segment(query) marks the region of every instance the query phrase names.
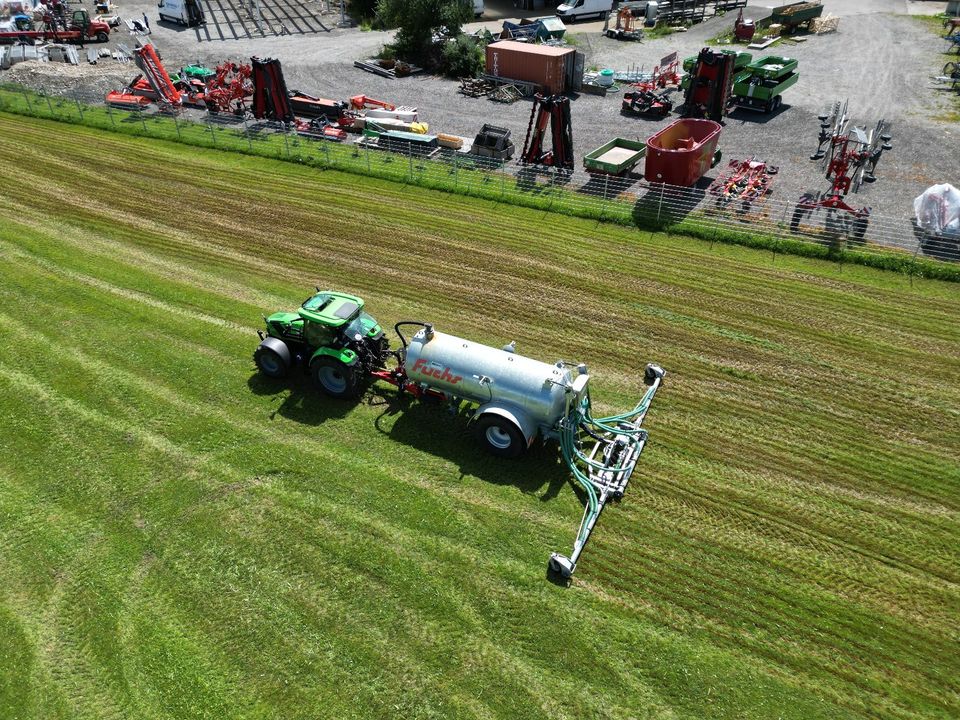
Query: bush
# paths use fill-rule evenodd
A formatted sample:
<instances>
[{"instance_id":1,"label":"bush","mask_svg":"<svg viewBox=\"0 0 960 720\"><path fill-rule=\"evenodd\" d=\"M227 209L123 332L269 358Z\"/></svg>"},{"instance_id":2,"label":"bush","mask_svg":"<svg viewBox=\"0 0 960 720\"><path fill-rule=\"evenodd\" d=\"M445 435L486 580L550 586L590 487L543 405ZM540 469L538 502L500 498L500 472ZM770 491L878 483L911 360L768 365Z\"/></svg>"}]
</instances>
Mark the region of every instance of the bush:
<instances>
[{"instance_id":1,"label":"bush","mask_svg":"<svg viewBox=\"0 0 960 720\"><path fill-rule=\"evenodd\" d=\"M360 23L370 25L376 14L377 0L349 0L347 4L347 12Z\"/></svg>"},{"instance_id":2,"label":"bush","mask_svg":"<svg viewBox=\"0 0 960 720\"><path fill-rule=\"evenodd\" d=\"M432 69L440 59L435 51L434 36L441 34L452 37L460 36L462 24L472 17L472 6L462 0L377 0L377 17L388 27L398 27L393 45L397 58Z\"/></svg>"},{"instance_id":3,"label":"bush","mask_svg":"<svg viewBox=\"0 0 960 720\"><path fill-rule=\"evenodd\" d=\"M484 69L484 55L482 47L478 44L474 38L466 35L460 35L444 44L442 58L442 71L451 78L476 77Z\"/></svg>"}]
</instances>

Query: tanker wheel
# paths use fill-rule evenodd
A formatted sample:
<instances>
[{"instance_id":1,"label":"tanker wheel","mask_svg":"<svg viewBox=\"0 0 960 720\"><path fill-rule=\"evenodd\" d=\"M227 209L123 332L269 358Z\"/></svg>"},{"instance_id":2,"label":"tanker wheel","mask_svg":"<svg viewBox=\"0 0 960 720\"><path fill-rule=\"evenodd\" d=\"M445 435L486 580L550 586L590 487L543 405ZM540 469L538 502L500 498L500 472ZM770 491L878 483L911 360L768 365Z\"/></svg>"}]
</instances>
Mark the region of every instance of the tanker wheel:
<instances>
[{"instance_id":1,"label":"tanker wheel","mask_svg":"<svg viewBox=\"0 0 960 720\"><path fill-rule=\"evenodd\" d=\"M478 420L477 431L481 441L489 452L495 456L507 458L516 458L523 454L527 446L524 436L517 426L509 420L498 415L490 414L485 414Z\"/></svg>"},{"instance_id":2,"label":"tanker wheel","mask_svg":"<svg viewBox=\"0 0 960 720\"><path fill-rule=\"evenodd\" d=\"M331 357L319 357L311 365L311 372L314 382L321 391L334 398L345 399L355 398L359 393L359 379L354 369Z\"/></svg>"}]
</instances>

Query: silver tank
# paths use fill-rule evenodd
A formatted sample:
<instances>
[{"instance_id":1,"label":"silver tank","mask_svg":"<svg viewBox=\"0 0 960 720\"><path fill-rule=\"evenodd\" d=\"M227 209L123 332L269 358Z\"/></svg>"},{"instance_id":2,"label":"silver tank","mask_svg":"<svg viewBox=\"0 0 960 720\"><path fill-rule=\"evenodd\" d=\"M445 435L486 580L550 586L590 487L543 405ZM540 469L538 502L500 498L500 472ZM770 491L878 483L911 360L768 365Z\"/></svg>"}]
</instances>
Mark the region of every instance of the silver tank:
<instances>
[{"instance_id":1,"label":"silver tank","mask_svg":"<svg viewBox=\"0 0 960 720\"><path fill-rule=\"evenodd\" d=\"M471 400L481 405L493 402L523 410L534 423L543 428L551 428L565 414L567 394L565 388L571 385L573 380L570 370L521 356L507 350L494 348L435 331L424 329L414 335L407 349L404 367L410 379L452 395Z\"/></svg>"}]
</instances>

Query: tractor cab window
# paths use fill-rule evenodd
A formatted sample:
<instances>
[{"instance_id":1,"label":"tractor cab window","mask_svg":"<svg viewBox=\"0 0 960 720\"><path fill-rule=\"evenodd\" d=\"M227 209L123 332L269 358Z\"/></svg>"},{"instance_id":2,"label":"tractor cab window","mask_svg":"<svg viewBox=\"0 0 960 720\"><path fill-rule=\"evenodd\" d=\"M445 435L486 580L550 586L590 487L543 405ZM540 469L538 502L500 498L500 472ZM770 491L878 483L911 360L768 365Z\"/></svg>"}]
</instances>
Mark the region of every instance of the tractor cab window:
<instances>
[{"instance_id":1,"label":"tractor cab window","mask_svg":"<svg viewBox=\"0 0 960 720\"><path fill-rule=\"evenodd\" d=\"M304 330L304 340L312 347L317 347L328 346L332 344L335 336L333 329L326 325L305 319L303 322Z\"/></svg>"},{"instance_id":2,"label":"tractor cab window","mask_svg":"<svg viewBox=\"0 0 960 720\"><path fill-rule=\"evenodd\" d=\"M366 337L370 330L377 325L376 320L365 312L361 312L345 327L345 335L351 339L355 338L358 334L362 337Z\"/></svg>"}]
</instances>

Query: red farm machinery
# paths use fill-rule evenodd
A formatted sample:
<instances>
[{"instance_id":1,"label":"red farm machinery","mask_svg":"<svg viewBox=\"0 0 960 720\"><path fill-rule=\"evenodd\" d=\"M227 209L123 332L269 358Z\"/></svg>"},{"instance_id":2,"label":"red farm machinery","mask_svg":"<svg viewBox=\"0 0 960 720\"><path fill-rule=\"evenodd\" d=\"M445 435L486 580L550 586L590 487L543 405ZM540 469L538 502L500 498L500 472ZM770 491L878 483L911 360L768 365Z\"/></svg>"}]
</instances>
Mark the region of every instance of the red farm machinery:
<instances>
[{"instance_id":1,"label":"red farm machinery","mask_svg":"<svg viewBox=\"0 0 960 720\"><path fill-rule=\"evenodd\" d=\"M857 193L864 182L874 183L876 168L883 152L892 149L889 127L882 118L871 131L850 125L846 103L835 102L829 112L819 116L820 128L818 147L810 160L819 160L831 187L825 192L804 194L796 205L789 227L794 232L800 230L803 219L808 215L821 210L825 212L825 231L832 245L844 236L855 242L862 242L867 228L871 207L854 207L845 202L848 192Z\"/></svg>"},{"instance_id":2,"label":"red farm machinery","mask_svg":"<svg viewBox=\"0 0 960 720\"><path fill-rule=\"evenodd\" d=\"M680 69L678 53L674 52L662 58L650 75L630 84L631 89L624 92L621 107L622 114L627 115L652 118L666 117L673 108L673 102L664 90L670 86L678 86L680 82Z\"/></svg>"},{"instance_id":3,"label":"red farm machinery","mask_svg":"<svg viewBox=\"0 0 960 720\"><path fill-rule=\"evenodd\" d=\"M572 173L574 166L569 99L562 95L543 95L539 93L535 95L520 162L525 165L545 166ZM547 136L548 128L552 145L550 149L544 149L544 142Z\"/></svg>"},{"instance_id":4,"label":"red farm machinery","mask_svg":"<svg viewBox=\"0 0 960 720\"><path fill-rule=\"evenodd\" d=\"M23 14L15 16L12 21L0 27L0 43L32 43L37 40L64 43L108 42L111 30L107 23L97 19L91 19L89 12L85 9L77 9L67 18L64 3L58 2L45 11L40 25L36 26L31 18ZM41 4L40 8L47 7Z\"/></svg>"},{"instance_id":5,"label":"red farm machinery","mask_svg":"<svg viewBox=\"0 0 960 720\"><path fill-rule=\"evenodd\" d=\"M771 193L774 176L778 173L778 168L756 158L750 158L742 160L731 160L727 167L709 187L709 192L716 197L716 208L723 209L737 204L743 212L747 212L754 205L761 202Z\"/></svg>"}]
</instances>

